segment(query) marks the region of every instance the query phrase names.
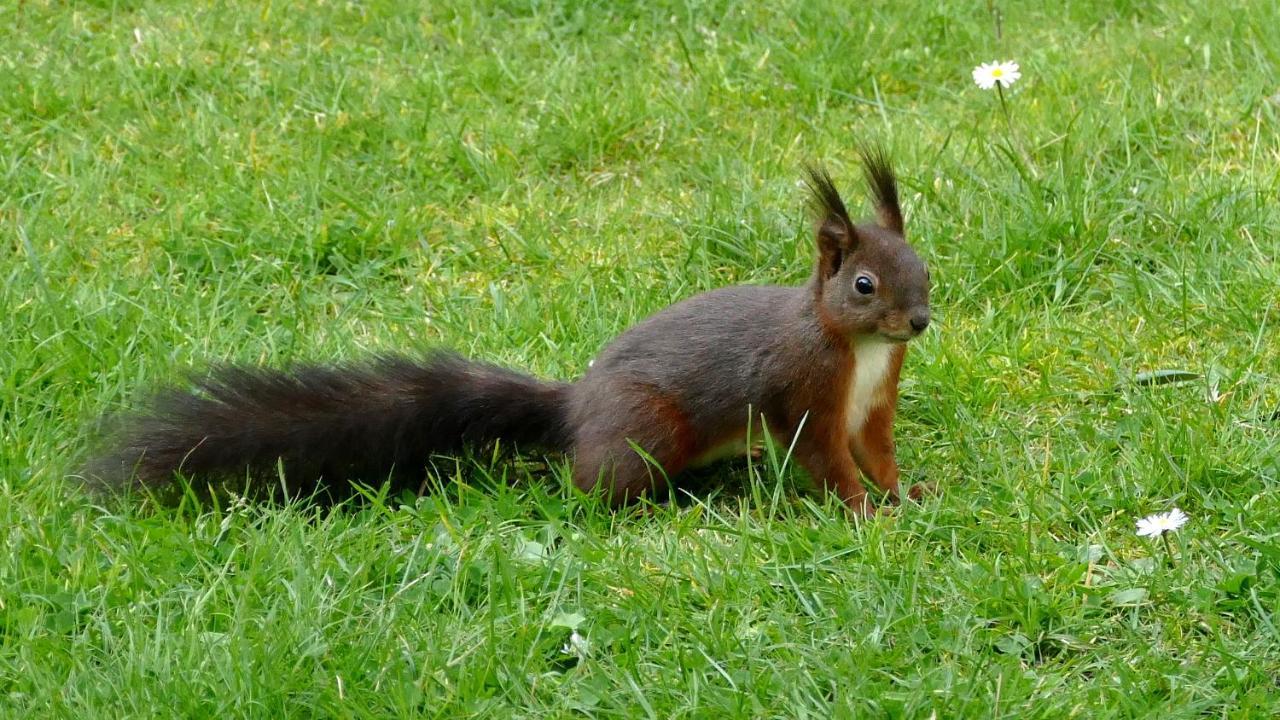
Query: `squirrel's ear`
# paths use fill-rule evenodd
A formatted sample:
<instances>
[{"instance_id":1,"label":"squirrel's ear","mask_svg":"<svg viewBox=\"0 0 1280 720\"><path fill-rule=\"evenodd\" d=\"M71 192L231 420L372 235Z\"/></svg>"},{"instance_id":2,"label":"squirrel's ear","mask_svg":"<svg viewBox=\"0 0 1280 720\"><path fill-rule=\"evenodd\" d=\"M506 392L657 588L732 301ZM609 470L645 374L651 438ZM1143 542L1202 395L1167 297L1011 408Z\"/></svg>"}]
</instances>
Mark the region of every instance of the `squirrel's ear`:
<instances>
[{"instance_id":1,"label":"squirrel's ear","mask_svg":"<svg viewBox=\"0 0 1280 720\"><path fill-rule=\"evenodd\" d=\"M871 191L876 208L876 214L880 225L901 235L904 234L904 223L898 193L896 176L886 153L882 147L863 145L859 150L863 166L864 176Z\"/></svg>"},{"instance_id":2,"label":"squirrel's ear","mask_svg":"<svg viewBox=\"0 0 1280 720\"><path fill-rule=\"evenodd\" d=\"M816 219L816 231L819 254L819 268L823 278L831 277L839 270L846 254L856 246L856 233L845 206L828 173L820 167L810 166L807 170L807 184L811 193L810 203Z\"/></svg>"},{"instance_id":3,"label":"squirrel's ear","mask_svg":"<svg viewBox=\"0 0 1280 720\"><path fill-rule=\"evenodd\" d=\"M816 229L816 236L819 254L819 267L821 276L825 279L835 275L839 270L846 255L851 251L855 241L855 235L853 229L837 218L827 218L819 222Z\"/></svg>"}]
</instances>

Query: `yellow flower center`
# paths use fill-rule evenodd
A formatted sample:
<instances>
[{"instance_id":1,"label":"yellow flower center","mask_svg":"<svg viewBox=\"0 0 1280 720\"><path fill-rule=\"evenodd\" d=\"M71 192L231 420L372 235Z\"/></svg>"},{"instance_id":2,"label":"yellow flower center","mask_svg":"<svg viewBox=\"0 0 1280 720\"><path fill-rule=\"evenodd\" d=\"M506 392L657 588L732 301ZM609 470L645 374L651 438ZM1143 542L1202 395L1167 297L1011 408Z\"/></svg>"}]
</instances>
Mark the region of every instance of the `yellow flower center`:
<instances>
[{"instance_id":1,"label":"yellow flower center","mask_svg":"<svg viewBox=\"0 0 1280 720\"><path fill-rule=\"evenodd\" d=\"M1000 68L995 68L992 72L992 77L999 78L1003 76L1003 70Z\"/></svg>"}]
</instances>

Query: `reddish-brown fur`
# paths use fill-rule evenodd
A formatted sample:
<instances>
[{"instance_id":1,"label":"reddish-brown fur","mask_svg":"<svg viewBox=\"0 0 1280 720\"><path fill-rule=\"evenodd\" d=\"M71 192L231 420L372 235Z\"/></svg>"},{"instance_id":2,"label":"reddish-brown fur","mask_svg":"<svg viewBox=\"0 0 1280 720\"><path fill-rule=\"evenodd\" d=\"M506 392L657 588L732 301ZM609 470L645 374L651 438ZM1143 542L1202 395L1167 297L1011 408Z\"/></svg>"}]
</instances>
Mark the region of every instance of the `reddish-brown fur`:
<instances>
[{"instance_id":1,"label":"reddish-brown fur","mask_svg":"<svg viewBox=\"0 0 1280 720\"><path fill-rule=\"evenodd\" d=\"M897 392L901 369L905 356L905 345L894 349L888 370L876 392L876 403L859 431L849 438L849 446L856 461L863 474L894 499L898 499L900 495L898 466L896 461L893 434L893 422L896 411Z\"/></svg>"},{"instance_id":2,"label":"reddish-brown fur","mask_svg":"<svg viewBox=\"0 0 1280 720\"><path fill-rule=\"evenodd\" d=\"M821 484L860 515L874 512L860 475L897 500L899 479L892 430L905 342L923 331L929 322L928 275L923 263L905 242L895 178L882 152L863 151L864 170L876 202L877 224L854 224L827 173L810 171L817 254L811 281L800 287L747 286L716 289L674 304L620 335L602 351L585 375L574 383L549 383L439 352L419 361L388 357L366 366L299 368L285 372L226 367L191 389L161 392L150 412L134 418L115 451L91 463L86 474L118 482L163 480L177 473L275 478L281 468L294 491L306 494L348 480L414 482L431 455L497 439L565 451L574 457L574 484L585 491L601 487L615 505L664 489L689 464L744 434L762 416L773 438L794 445L796 460Z\"/></svg>"},{"instance_id":3,"label":"reddish-brown fur","mask_svg":"<svg viewBox=\"0 0 1280 720\"><path fill-rule=\"evenodd\" d=\"M813 478L833 492L852 510L867 515L872 509L858 475L858 469L850 452L845 431L846 415L845 398L853 376L854 360L845 340L837 336L829 336L830 366L823 368L827 373L810 377L790 399L791 432L800 431L796 445L797 459Z\"/></svg>"}]
</instances>

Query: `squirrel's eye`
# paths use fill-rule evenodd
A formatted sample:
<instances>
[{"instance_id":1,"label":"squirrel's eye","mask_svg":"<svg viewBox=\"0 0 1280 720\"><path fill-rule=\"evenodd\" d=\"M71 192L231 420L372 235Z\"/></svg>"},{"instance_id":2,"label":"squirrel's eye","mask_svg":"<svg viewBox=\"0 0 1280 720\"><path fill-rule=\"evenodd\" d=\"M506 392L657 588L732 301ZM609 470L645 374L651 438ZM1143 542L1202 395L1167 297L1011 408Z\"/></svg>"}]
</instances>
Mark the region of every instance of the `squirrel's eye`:
<instances>
[{"instance_id":1,"label":"squirrel's eye","mask_svg":"<svg viewBox=\"0 0 1280 720\"><path fill-rule=\"evenodd\" d=\"M855 281L855 287L858 292L865 295L873 294L875 288L874 283L868 276L863 275L857 277Z\"/></svg>"}]
</instances>

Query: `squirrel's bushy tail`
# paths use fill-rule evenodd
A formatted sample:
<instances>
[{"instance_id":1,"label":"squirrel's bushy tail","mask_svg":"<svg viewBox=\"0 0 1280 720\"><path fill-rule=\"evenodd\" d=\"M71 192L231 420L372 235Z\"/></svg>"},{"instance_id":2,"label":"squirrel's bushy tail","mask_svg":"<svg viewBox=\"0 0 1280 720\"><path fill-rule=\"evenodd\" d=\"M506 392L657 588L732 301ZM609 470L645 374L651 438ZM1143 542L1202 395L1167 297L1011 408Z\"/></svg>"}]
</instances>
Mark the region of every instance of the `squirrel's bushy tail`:
<instances>
[{"instance_id":1,"label":"squirrel's bushy tail","mask_svg":"<svg viewBox=\"0 0 1280 720\"><path fill-rule=\"evenodd\" d=\"M432 453L460 451L467 444L498 440L558 450L567 448L567 384L543 382L499 367L470 361L448 353L435 353L420 361L385 356L366 364L336 367L307 366L285 371L229 367L216 370L190 390L170 389L158 394L147 411L125 421L112 450L91 462L84 473L92 484L123 487L135 482L152 485L170 480L177 473L193 478L274 475L279 462L290 494L316 490L318 483L403 481L420 478Z\"/></svg>"}]
</instances>

